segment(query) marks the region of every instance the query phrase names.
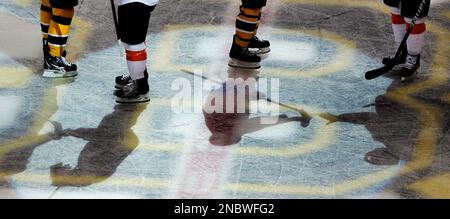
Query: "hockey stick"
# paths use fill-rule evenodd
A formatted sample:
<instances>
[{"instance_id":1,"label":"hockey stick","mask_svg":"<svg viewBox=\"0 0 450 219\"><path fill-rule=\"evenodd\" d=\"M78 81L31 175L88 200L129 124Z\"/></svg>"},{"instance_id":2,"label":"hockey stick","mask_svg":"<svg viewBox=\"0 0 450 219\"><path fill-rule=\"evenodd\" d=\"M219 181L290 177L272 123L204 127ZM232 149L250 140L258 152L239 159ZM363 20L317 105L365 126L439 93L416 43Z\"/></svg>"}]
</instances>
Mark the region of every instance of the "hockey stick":
<instances>
[{"instance_id":1,"label":"hockey stick","mask_svg":"<svg viewBox=\"0 0 450 219\"><path fill-rule=\"evenodd\" d=\"M114 22L117 38L118 41L120 41L119 26L117 14L115 7L115 5L114 0L110 0L111 6Z\"/></svg>"},{"instance_id":2,"label":"hockey stick","mask_svg":"<svg viewBox=\"0 0 450 219\"><path fill-rule=\"evenodd\" d=\"M298 109L294 107L281 103L274 101L269 98L265 98L266 101L276 104L284 108L300 113L300 115L309 121L312 117L304 110L302 109ZM213 82L217 84L222 84L222 82L215 80L209 78L205 76L196 74L195 72L185 69L181 69L182 72L192 75L196 77L200 77L205 80L207 80Z\"/></svg>"},{"instance_id":3,"label":"hockey stick","mask_svg":"<svg viewBox=\"0 0 450 219\"><path fill-rule=\"evenodd\" d=\"M120 28L118 20L118 18L115 5L114 0L110 0L110 1L112 12L114 24L117 38L117 43L119 46L119 48L123 48L122 47L120 35ZM122 50L120 49L119 50L119 57L123 57L124 55Z\"/></svg>"},{"instance_id":4,"label":"hockey stick","mask_svg":"<svg viewBox=\"0 0 450 219\"><path fill-rule=\"evenodd\" d=\"M388 72L393 69L393 68L396 64L395 60L399 60L402 51L416 23L419 18L420 14L421 14L423 9L426 2L426 0L422 0L421 4L419 6L418 10L416 14L413 18L411 22L410 26L407 31L401 42L401 43L397 50L392 62L380 68L369 71L365 73L365 77L367 80L371 80L376 78Z\"/></svg>"}]
</instances>

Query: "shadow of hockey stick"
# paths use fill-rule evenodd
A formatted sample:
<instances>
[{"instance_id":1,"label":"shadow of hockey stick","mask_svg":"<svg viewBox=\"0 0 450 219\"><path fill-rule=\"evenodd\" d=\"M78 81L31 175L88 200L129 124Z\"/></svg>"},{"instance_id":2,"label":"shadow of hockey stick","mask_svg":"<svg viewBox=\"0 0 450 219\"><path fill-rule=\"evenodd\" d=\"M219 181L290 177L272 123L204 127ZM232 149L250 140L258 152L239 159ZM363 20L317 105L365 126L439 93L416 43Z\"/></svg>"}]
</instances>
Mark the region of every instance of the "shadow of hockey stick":
<instances>
[{"instance_id":1,"label":"shadow of hockey stick","mask_svg":"<svg viewBox=\"0 0 450 219\"><path fill-rule=\"evenodd\" d=\"M265 98L266 101L276 104L286 109L296 112L298 112L305 120L309 121L312 119L311 115L307 112L305 110L296 108L276 101L271 100L270 98ZM196 74L195 72L185 69L181 69L182 72L195 76L195 77L199 77L205 80L213 82L217 84L221 84L224 83L213 79L211 79L203 75Z\"/></svg>"}]
</instances>

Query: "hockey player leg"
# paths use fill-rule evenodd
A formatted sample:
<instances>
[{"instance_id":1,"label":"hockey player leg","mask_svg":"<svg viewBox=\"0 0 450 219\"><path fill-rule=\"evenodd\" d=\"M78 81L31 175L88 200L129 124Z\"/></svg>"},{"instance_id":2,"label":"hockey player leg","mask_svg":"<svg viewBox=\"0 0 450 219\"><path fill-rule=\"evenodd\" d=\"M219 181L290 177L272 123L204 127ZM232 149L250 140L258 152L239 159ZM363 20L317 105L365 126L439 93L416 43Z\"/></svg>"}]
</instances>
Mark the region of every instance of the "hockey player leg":
<instances>
[{"instance_id":1,"label":"hockey player leg","mask_svg":"<svg viewBox=\"0 0 450 219\"><path fill-rule=\"evenodd\" d=\"M133 103L146 102L150 100L147 95L149 91L148 78L148 74L146 66L147 56L145 40L147 32L150 16L155 6L149 6L142 3L127 3L119 6L119 31L120 37L125 47L127 58L127 65L129 74L116 77L116 86L117 90L113 93L117 96L116 102L121 103Z\"/></svg>"},{"instance_id":2,"label":"hockey player leg","mask_svg":"<svg viewBox=\"0 0 450 219\"><path fill-rule=\"evenodd\" d=\"M229 55L230 57L229 66L234 67L255 69L260 67L261 58L255 53L250 51L249 48L250 43L254 37L258 27L262 7L265 6L266 2L265 0L242 0L241 10L240 14L236 17L236 34L234 35L233 42Z\"/></svg>"},{"instance_id":3,"label":"hockey player leg","mask_svg":"<svg viewBox=\"0 0 450 219\"><path fill-rule=\"evenodd\" d=\"M49 0L41 0L40 15L40 24L42 33L43 51L44 60L48 57L49 53L48 42L48 33L50 25L50 23L52 19L52 10L51 5Z\"/></svg>"},{"instance_id":4,"label":"hockey player leg","mask_svg":"<svg viewBox=\"0 0 450 219\"><path fill-rule=\"evenodd\" d=\"M123 88L118 90L114 93L116 94L118 103L131 103L146 102L150 100L147 96L149 91L148 78L145 74L146 70L146 59L147 61L146 45L143 43L135 45L131 45L125 44L127 56L127 62L129 73L129 78L130 82L122 87Z\"/></svg>"},{"instance_id":5,"label":"hockey player leg","mask_svg":"<svg viewBox=\"0 0 450 219\"><path fill-rule=\"evenodd\" d=\"M406 81L412 78L417 73L420 66L420 61L421 55L425 42L425 38L426 26L423 19L419 19L412 30L411 34L407 41L408 49L406 60L402 69L400 73L402 81Z\"/></svg>"},{"instance_id":6,"label":"hockey player leg","mask_svg":"<svg viewBox=\"0 0 450 219\"><path fill-rule=\"evenodd\" d=\"M404 19L401 15L401 12L399 7L392 7L390 8L391 12L391 16L392 26L396 48L400 46L401 42L404 37L406 33L406 23ZM405 62L407 53L406 48L406 46L402 48L400 56L397 58L393 58L396 56L391 56L383 58L382 63L385 65L397 65L402 64Z\"/></svg>"},{"instance_id":7,"label":"hockey player leg","mask_svg":"<svg viewBox=\"0 0 450 219\"><path fill-rule=\"evenodd\" d=\"M425 42L426 26L425 21L429 11L430 4L430 0L426 0L425 6L421 12L419 18L415 23L412 30L411 29L411 34L407 41L407 55L405 63L400 73L402 81L406 81L412 78L417 73L420 66L421 53L422 53ZM408 29L412 24L412 17L416 14L420 4L422 3L422 0L414 0L412 1L406 1L402 2L402 16L404 14Z\"/></svg>"},{"instance_id":8,"label":"hockey player leg","mask_svg":"<svg viewBox=\"0 0 450 219\"><path fill-rule=\"evenodd\" d=\"M255 53L259 55L261 55L269 53L271 51L270 47L270 43L268 40L264 40L257 37L257 35L258 29L260 25L260 21L262 14L262 12L260 12L259 16L258 16L256 29L254 35L250 41L249 45L248 46L250 51ZM244 13L243 8L241 5L241 13Z\"/></svg>"},{"instance_id":9,"label":"hockey player leg","mask_svg":"<svg viewBox=\"0 0 450 219\"><path fill-rule=\"evenodd\" d=\"M48 31L48 55L45 59L44 68L44 77L58 78L69 77L73 77L77 75L77 66L67 61L63 55L65 50L66 45L69 35L71 22L74 15L74 8L54 8L53 3L59 0L51 0L52 4L52 19L51 19Z\"/></svg>"}]
</instances>

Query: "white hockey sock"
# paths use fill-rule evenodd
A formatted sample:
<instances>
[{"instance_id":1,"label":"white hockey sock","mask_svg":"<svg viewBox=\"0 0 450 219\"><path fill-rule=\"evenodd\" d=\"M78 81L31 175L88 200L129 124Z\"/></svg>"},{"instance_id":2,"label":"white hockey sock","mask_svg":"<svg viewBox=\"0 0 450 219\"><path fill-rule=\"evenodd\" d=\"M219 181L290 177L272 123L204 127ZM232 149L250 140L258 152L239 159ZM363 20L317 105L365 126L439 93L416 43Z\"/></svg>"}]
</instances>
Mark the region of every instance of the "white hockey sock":
<instances>
[{"instance_id":1,"label":"white hockey sock","mask_svg":"<svg viewBox=\"0 0 450 219\"><path fill-rule=\"evenodd\" d=\"M415 25L407 41L408 54L413 55L418 55L422 53L424 45L425 45L425 37L426 27L424 19L423 18L417 20ZM408 28L409 28L409 24L412 20L408 18L405 18L408 24Z\"/></svg>"},{"instance_id":2,"label":"white hockey sock","mask_svg":"<svg viewBox=\"0 0 450 219\"><path fill-rule=\"evenodd\" d=\"M128 69L132 80L137 80L143 78L144 78L144 72L146 69L146 62L147 58L146 47L145 43L134 45L124 44L125 48L126 49Z\"/></svg>"},{"instance_id":3,"label":"white hockey sock","mask_svg":"<svg viewBox=\"0 0 450 219\"><path fill-rule=\"evenodd\" d=\"M406 33L406 23L404 19L400 14L400 8L392 7L391 8L391 18L393 31L395 43L396 43L396 48L398 48L402 40Z\"/></svg>"},{"instance_id":4,"label":"white hockey sock","mask_svg":"<svg viewBox=\"0 0 450 219\"><path fill-rule=\"evenodd\" d=\"M417 55L421 54L423 50L423 46L425 45L425 40L424 33L420 33L422 34L411 34L408 39L407 41L408 53L411 55Z\"/></svg>"}]
</instances>

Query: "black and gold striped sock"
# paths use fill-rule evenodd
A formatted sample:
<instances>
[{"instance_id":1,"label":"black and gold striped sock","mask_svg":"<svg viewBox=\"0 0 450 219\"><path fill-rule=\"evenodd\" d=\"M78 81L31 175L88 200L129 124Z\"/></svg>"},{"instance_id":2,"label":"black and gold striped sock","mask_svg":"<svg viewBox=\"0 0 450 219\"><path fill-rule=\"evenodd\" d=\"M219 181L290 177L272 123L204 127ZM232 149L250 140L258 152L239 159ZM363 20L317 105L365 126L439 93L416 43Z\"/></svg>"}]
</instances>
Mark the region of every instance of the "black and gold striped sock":
<instances>
[{"instance_id":1,"label":"black and gold striped sock","mask_svg":"<svg viewBox=\"0 0 450 219\"><path fill-rule=\"evenodd\" d=\"M40 15L40 21L42 34L43 40L48 40L48 32L51 20L52 20L52 9L49 0L41 0Z\"/></svg>"},{"instance_id":2,"label":"black and gold striped sock","mask_svg":"<svg viewBox=\"0 0 450 219\"><path fill-rule=\"evenodd\" d=\"M251 39L256 33L259 25L261 14L262 8L245 8L245 7L241 5L240 9L240 13L237 18L236 21L236 32L235 43L242 47L248 47L249 44Z\"/></svg>"},{"instance_id":3,"label":"black and gold striped sock","mask_svg":"<svg viewBox=\"0 0 450 219\"><path fill-rule=\"evenodd\" d=\"M52 8L52 17L49 28L48 33L48 43L51 55L55 57L60 57L63 55L69 35L70 31L70 27L74 13L74 8L70 9Z\"/></svg>"}]
</instances>

